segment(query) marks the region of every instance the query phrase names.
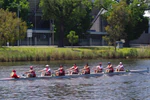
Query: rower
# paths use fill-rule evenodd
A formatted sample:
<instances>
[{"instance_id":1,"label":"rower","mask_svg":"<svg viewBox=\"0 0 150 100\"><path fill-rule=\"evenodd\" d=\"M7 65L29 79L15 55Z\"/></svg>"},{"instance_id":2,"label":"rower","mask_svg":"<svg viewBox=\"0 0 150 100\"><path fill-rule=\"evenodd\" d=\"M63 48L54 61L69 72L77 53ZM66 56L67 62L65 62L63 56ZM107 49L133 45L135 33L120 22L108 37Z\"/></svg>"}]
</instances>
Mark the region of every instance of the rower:
<instances>
[{"instance_id":1,"label":"rower","mask_svg":"<svg viewBox=\"0 0 150 100\"><path fill-rule=\"evenodd\" d=\"M124 67L121 61L117 67L116 71L119 72L120 71L124 71Z\"/></svg>"},{"instance_id":2,"label":"rower","mask_svg":"<svg viewBox=\"0 0 150 100\"><path fill-rule=\"evenodd\" d=\"M58 76L65 76L65 71L62 64L61 66L60 64L60 68L59 66L58 70L55 71L55 75Z\"/></svg>"},{"instance_id":3,"label":"rower","mask_svg":"<svg viewBox=\"0 0 150 100\"><path fill-rule=\"evenodd\" d=\"M112 62L108 62L108 66L106 68L106 72L109 73L114 72L114 69L111 63Z\"/></svg>"},{"instance_id":4,"label":"rower","mask_svg":"<svg viewBox=\"0 0 150 100\"><path fill-rule=\"evenodd\" d=\"M33 70L33 66L30 66L30 70L27 72L24 73L28 76L26 77L36 77L35 71Z\"/></svg>"},{"instance_id":5,"label":"rower","mask_svg":"<svg viewBox=\"0 0 150 100\"><path fill-rule=\"evenodd\" d=\"M78 74L79 72L78 66L75 64L73 64L75 65L70 68L69 69L69 73L70 75L74 74Z\"/></svg>"},{"instance_id":6,"label":"rower","mask_svg":"<svg viewBox=\"0 0 150 100\"><path fill-rule=\"evenodd\" d=\"M96 66L95 73L101 73L103 70L102 62L101 64L100 62L98 66Z\"/></svg>"},{"instance_id":7,"label":"rower","mask_svg":"<svg viewBox=\"0 0 150 100\"><path fill-rule=\"evenodd\" d=\"M12 78L19 78L21 77L17 75L15 70L12 70L12 72L10 76Z\"/></svg>"},{"instance_id":8,"label":"rower","mask_svg":"<svg viewBox=\"0 0 150 100\"><path fill-rule=\"evenodd\" d=\"M82 70L82 74L90 74L90 68L88 64L86 64Z\"/></svg>"},{"instance_id":9,"label":"rower","mask_svg":"<svg viewBox=\"0 0 150 100\"><path fill-rule=\"evenodd\" d=\"M38 72L42 72L41 75L42 76L51 76L51 70L49 66L50 65L46 65L44 66L46 67Z\"/></svg>"}]
</instances>

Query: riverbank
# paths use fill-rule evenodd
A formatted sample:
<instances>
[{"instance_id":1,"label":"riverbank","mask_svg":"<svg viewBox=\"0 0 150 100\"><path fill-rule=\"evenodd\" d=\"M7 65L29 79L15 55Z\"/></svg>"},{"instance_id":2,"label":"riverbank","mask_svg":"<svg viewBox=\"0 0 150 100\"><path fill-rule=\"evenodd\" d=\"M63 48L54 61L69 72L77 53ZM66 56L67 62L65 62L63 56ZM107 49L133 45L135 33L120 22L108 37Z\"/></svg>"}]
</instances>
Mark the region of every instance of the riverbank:
<instances>
[{"instance_id":1,"label":"riverbank","mask_svg":"<svg viewBox=\"0 0 150 100\"><path fill-rule=\"evenodd\" d=\"M0 48L0 61L3 62L9 62L26 61L41 61L58 60L75 60L90 59L105 58L109 59L108 58L112 59L114 58L118 59L119 58L150 58L150 46L144 46L140 48L125 48L117 49L116 53L114 52L114 48L112 47L107 47L109 46L104 47L100 46L94 47L73 47L75 48L68 47L62 48L47 46L17 46L15 47L4 47Z\"/></svg>"}]
</instances>

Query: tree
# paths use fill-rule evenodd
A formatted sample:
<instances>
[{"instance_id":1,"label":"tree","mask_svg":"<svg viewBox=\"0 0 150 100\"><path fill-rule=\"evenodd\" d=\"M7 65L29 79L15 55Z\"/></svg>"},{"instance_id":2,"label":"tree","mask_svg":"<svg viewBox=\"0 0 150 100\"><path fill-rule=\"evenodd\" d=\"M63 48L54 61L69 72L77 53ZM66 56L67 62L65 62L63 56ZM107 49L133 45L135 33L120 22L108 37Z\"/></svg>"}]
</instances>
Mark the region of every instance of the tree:
<instances>
[{"instance_id":1,"label":"tree","mask_svg":"<svg viewBox=\"0 0 150 100\"><path fill-rule=\"evenodd\" d=\"M148 29L148 18L144 17L143 14L144 16L144 11L146 10L148 6L145 2L145 0L126 0L126 2L130 4L128 4L128 8L130 11L129 19L130 21L128 22L128 26L127 24L126 27L125 31L127 34L125 45L125 46L129 46L129 41L132 40L137 39L144 31Z\"/></svg>"},{"instance_id":2,"label":"tree","mask_svg":"<svg viewBox=\"0 0 150 100\"><path fill-rule=\"evenodd\" d=\"M79 39L78 34L77 36L75 31L70 31L70 32L67 36L68 39L72 46L74 46L72 45L78 42L78 37Z\"/></svg>"},{"instance_id":3,"label":"tree","mask_svg":"<svg viewBox=\"0 0 150 100\"><path fill-rule=\"evenodd\" d=\"M117 41L122 38L126 38L125 27L126 26L129 19L128 20L129 13L128 11L126 2L121 1L121 2L114 4L112 4L112 7L111 11L110 11L105 14L107 19L108 24L105 28L105 29L108 34L109 35L104 38L107 38L108 42L113 44L115 48L115 52L116 50L116 41Z\"/></svg>"},{"instance_id":4,"label":"tree","mask_svg":"<svg viewBox=\"0 0 150 100\"><path fill-rule=\"evenodd\" d=\"M147 8L148 7L146 3L145 4L145 0L120 0L127 3L127 6L126 6L128 10L129 13L127 14L129 14L128 17L130 21L129 20L128 24L125 25L125 29L124 31L126 34L125 42L125 46L129 46L129 41L135 39L137 39L148 27L148 19L144 17L143 18L144 12ZM100 8L98 9L102 9L102 8L106 10L107 10L107 14L109 17L109 13L110 13L115 9L111 9L113 8L112 5L115 4L120 4L119 0L95 0L96 7ZM105 19L107 19L107 17L102 17Z\"/></svg>"},{"instance_id":5,"label":"tree","mask_svg":"<svg viewBox=\"0 0 150 100\"><path fill-rule=\"evenodd\" d=\"M0 9L0 38L1 42L0 40L0 45L3 45L7 43L5 42L9 42L13 44L15 41L21 39L25 37L26 31L27 29L26 22L22 21L21 19L16 16L16 13L13 13L6 10L6 11L2 9Z\"/></svg>"},{"instance_id":6,"label":"tree","mask_svg":"<svg viewBox=\"0 0 150 100\"><path fill-rule=\"evenodd\" d=\"M29 2L26 0L0 0L0 8L4 8L2 9L7 10L12 12L16 12L17 16L21 18L23 19L21 20L27 21L28 19L29 6Z\"/></svg>"},{"instance_id":7,"label":"tree","mask_svg":"<svg viewBox=\"0 0 150 100\"><path fill-rule=\"evenodd\" d=\"M85 17L87 13L87 8L91 9L92 5L92 0L41 0L40 2L40 6L42 9L44 16L45 19L54 19L55 21L57 30L56 30L59 34L59 42L58 47L63 47L64 45L64 41L65 33L67 33L72 29L75 27L79 26L82 23L78 23L81 22L82 18L86 18Z\"/></svg>"}]
</instances>

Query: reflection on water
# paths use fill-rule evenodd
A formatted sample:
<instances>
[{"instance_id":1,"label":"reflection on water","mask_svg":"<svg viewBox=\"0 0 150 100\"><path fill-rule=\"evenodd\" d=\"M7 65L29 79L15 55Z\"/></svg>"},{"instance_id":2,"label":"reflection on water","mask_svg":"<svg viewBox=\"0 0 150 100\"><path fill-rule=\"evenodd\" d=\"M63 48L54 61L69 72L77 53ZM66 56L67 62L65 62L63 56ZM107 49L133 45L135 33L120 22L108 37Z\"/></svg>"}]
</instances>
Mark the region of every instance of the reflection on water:
<instances>
[{"instance_id":1,"label":"reflection on water","mask_svg":"<svg viewBox=\"0 0 150 100\"><path fill-rule=\"evenodd\" d=\"M7 81L0 81L0 100L150 100L150 73L138 74L139 73L135 73L131 74L119 75L110 76L104 75L106 76L94 77L85 77L87 78L81 77L69 79L49 79L33 80L29 80ZM20 75L24 72L23 71L27 70L29 65L40 65L35 69L37 70L41 69L45 63L30 63L18 65L3 65L1 66L0 75L2 77L6 77L10 73L11 69L16 68L16 69ZM149 60L136 60L132 61L124 60L124 65L125 63L126 68L132 69L147 68L149 65ZM96 60L90 62L91 67L94 67L100 61ZM45 62L55 67L52 68L57 68L58 63ZM77 63L78 64L80 68L85 64L85 61ZM119 61L120 60L113 60L115 61L110 61L117 65ZM68 67L72 65L72 63L69 63L65 62L66 67ZM107 63L107 61L103 61L104 67Z\"/></svg>"}]
</instances>

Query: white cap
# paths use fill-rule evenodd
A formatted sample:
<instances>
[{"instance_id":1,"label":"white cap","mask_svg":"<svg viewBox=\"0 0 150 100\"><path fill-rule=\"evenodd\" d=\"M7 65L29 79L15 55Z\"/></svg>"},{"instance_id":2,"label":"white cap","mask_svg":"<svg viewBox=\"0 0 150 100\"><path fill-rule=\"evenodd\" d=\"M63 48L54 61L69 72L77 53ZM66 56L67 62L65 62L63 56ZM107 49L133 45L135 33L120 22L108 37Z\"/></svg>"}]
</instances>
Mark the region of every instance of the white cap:
<instances>
[{"instance_id":1,"label":"white cap","mask_svg":"<svg viewBox=\"0 0 150 100\"><path fill-rule=\"evenodd\" d=\"M49 67L48 63L46 66L47 67Z\"/></svg>"}]
</instances>

